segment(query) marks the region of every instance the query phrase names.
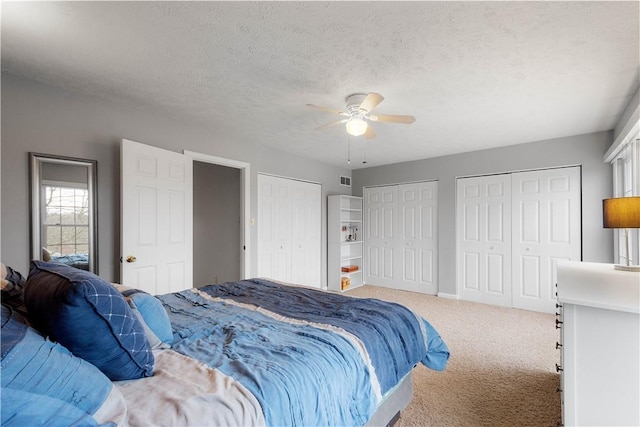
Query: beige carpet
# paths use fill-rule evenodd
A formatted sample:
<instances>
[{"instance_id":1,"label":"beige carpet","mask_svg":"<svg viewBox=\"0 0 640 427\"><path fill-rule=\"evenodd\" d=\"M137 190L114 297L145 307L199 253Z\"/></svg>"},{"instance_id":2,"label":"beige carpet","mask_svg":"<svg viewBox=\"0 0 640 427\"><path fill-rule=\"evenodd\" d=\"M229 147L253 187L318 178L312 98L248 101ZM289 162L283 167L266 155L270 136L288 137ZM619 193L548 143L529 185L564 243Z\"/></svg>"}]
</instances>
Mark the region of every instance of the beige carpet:
<instances>
[{"instance_id":1,"label":"beige carpet","mask_svg":"<svg viewBox=\"0 0 640 427\"><path fill-rule=\"evenodd\" d=\"M439 332L449 347L452 354L445 372L435 372L421 365L414 369L414 399L403 412L396 426L493 426L556 426L561 418L560 397L557 391L561 379L555 371L555 365L560 359L560 352L554 348L560 334L555 328L555 316L547 314L447 299L373 286L364 286L349 291L348 295L377 298L400 303L414 310L428 320Z\"/></svg>"}]
</instances>

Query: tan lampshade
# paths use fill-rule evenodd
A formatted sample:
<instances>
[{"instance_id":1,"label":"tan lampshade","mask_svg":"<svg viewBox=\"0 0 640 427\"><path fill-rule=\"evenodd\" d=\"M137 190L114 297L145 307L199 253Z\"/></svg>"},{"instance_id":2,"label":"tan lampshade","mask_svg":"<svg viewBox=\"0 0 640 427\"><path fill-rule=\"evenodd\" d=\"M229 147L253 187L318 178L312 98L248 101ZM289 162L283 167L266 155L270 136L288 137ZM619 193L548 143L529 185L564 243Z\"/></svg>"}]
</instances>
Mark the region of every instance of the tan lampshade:
<instances>
[{"instance_id":1,"label":"tan lampshade","mask_svg":"<svg viewBox=\"0 0 640 427\"><path fill-rule=\"evenodd\" d=\"M640 228L640 197L623 197L621 198L613 198L603 200L603 228Z\"/></svg>"}]
</instances>

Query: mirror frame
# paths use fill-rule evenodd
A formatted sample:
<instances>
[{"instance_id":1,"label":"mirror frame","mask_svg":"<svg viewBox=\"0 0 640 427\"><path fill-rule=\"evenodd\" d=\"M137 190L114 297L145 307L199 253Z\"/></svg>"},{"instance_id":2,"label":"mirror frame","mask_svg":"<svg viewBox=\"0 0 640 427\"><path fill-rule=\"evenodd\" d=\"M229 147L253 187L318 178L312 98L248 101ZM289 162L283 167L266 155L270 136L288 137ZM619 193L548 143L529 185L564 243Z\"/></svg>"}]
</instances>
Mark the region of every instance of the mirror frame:
<instances>
[{"instance_id":1,"label":"mirror frame","mask_svg":"<svg viewBox=\"0 0 640 427\"><path fill-rule=\"evenodd\" d=\"M97 161L93 160L46 154L29 152L30 180L30 201L31 221L30 225L31 235L31 259L42 260L42 228L43 222L41 200L42 163L53 163L65 165L82 166L87 167L87 185L89 200L89 209L88 222L89 230L88 271L98 275L97 224L97 199L96 194L97 182Z\"/></svg>"}]
</instances>

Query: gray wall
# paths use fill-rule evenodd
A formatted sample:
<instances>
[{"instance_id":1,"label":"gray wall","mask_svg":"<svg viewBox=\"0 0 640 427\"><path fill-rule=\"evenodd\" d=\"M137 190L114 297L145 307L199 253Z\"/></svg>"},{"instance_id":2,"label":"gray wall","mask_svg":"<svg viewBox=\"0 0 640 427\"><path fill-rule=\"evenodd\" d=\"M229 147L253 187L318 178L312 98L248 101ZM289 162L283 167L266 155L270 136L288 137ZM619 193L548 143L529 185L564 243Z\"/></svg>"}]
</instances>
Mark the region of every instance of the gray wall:
<instances>
[{"instance_id":1,"label":"gray wall","mask_svg":"<svg viewBox=\"0 0 640 427\"><path fill-rule=\"evenodd\" d=\"M193 237L194 246L193 277L195 287L241 279L240 265L241 220L240 199L240 170L233 168L195 161L193 167L194 184L193 189L193 224L194 230L198 230Z\"/></svg>"},{"instance_id":2,"label":"gray wall","mask_svg":"<svg viewBox=\"0 0 640 427\"><path fill-rule=\"evenodd\" d=\"M250 216L257 219L257 173L260 172L321 183L323 192L322 209L322 261L323 283L326 283L326 194L349 193L339 185L339 175L352 176L349 170L330 166L312 160L265 148L259 142L235 140L231 135L223 135L213 129L132 105L118 104L70 92L2 72L1 163L1 260L27 275L29 258L29 224L28 151L97 160L99 257L99 274L107 280L119 280L120 272L120 166L120 140L124 138L178 152L188 150L250 163L251 167L250 186ZM248 248L251 252L251 274L257 273L257 224L250 229Z\"/></svg>"},{"instance_id":3,"label":"gray wall","mask_svg":"<svg viewBox=\"0 0 640 427\"><path fill-rule=\"evenodd\" d=\"M514 145L506 147L384 166L355 170L352 177L353 195L362 195L363 187L369 186L427 180L438 180L438 206L439 240L438 247L439 293L456 294L455 195L455 185L457 177L574 165L582 165L582 233L583 261L600 262L613 262L613 232L602 228L602 200L612 196L612 167L603 161L604 150L611 144L612 131Z\"/></svg>"},{"instance_id":4,"label":"gray wall","mask_svg":"<svg viewBox=\"0 0 640 427\"><path fill-rule=\"evenodd\" d=\"M626 137L623 132L628 125L633 124L638 121L638 117L634 115L640 104L640 87L638 87L633 95L622 113L620 118L613 131L613 137L611 143L615 142L619 137Z\"/></svg>"}]
</instances>

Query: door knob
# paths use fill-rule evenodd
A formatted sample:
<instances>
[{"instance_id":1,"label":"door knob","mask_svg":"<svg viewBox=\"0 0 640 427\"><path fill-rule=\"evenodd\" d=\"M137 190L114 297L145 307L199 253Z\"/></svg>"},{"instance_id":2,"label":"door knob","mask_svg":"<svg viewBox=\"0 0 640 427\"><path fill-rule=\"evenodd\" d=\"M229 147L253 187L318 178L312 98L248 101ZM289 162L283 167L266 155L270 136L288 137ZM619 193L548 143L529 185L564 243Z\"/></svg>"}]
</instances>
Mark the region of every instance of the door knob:
<instances>
[{"instance_id":1,"label":"door knob","mask_svg":"<svg viewBox=\"0 0 640 427\"><path fill-rule=\"evenodd\" d=\"M126 262L131 263L136 262L137 258L135 256L129 255L128 257L127 255Z\"/></svg>"}]
</instances>

